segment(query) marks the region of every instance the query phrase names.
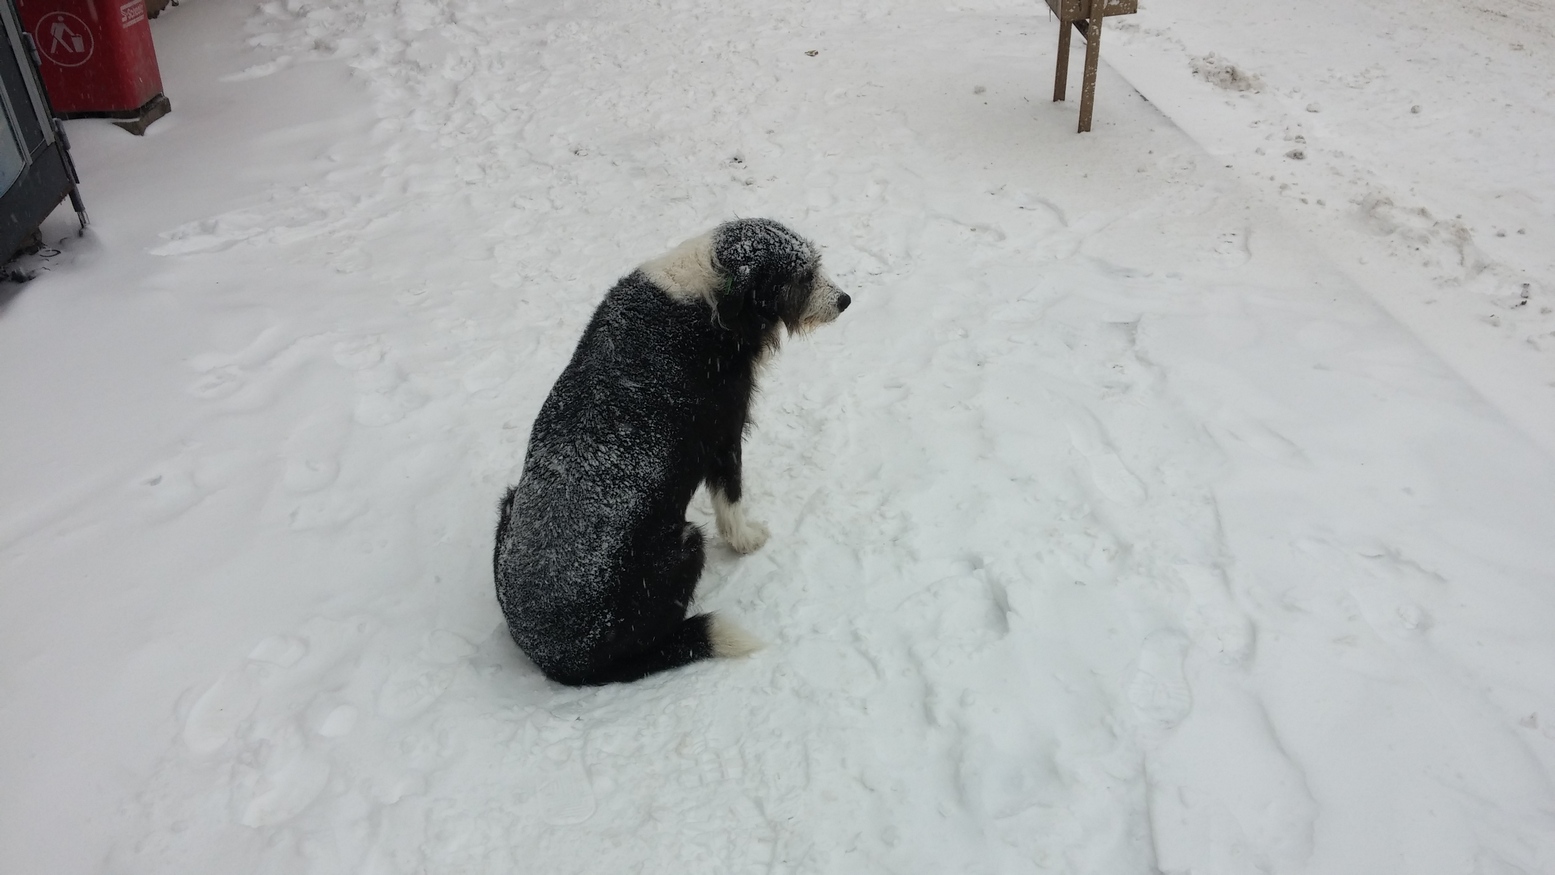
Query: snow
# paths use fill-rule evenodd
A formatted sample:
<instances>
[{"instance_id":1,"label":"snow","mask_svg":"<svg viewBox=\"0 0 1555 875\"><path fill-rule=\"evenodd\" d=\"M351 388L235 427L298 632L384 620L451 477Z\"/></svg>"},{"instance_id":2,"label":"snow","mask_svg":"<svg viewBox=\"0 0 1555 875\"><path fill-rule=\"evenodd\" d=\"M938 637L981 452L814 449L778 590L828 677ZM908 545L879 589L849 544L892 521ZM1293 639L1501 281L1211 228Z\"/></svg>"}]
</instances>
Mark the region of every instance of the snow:
<instances>
[{"instance_id":1,"label":"snow","mask_svg":"<svg viewBox=\"0 0 1555 875\"><path fill-rule=\"evenodd\" d=\"M1107 60L1208 151L1234 167L1241 181L1280 204L1283 215L1466 379L1547 450L1555 450L1555 199L1555 85L1548 58L1555 45L1555 20L1547 3L1531 0L1478 4L1381 0L1359 6L1339 0L1309 0L1244 14L1245 5L1224 0L1194 0L1188 3L1152 3L1108 34ZM1194 74L1222 88L1218 99L1190 81Z\"/></svg>"},{"instance_id":2,"label":"snow","mask_svg":"<svg viewBox=\"0 0 1555 875\"><path fill-rule=\"evenodd\" d=\"M1543 5L1382 1L1361 9L1324 0L1246 13L1220 0L1157 3L1106 26L1095 133L1075 135L1076 103L1048 103L1055 25L1033 2L906 0L516 4L496 0L185 3L152 23L174 112L138 140L101 121L68 124L94 228L81 240L58 214L35 281L0 293L0 871L24 873L808 872L1531 873L1555 871L1555 406L1552 402L1552 21ZM497 499L516 478L533 417L603 291L632 267L732 215L775 217L814 239L853 306L835 323L787 344L766 370L746 451L746 501L773 536L749 557L712 542L699 600L768 642L748 660L708 662L630 685L578 690L547 684L506 638L489 571ZM711 532L712 504L701 496L690 515Z\"/></svg>"}]
</instances>

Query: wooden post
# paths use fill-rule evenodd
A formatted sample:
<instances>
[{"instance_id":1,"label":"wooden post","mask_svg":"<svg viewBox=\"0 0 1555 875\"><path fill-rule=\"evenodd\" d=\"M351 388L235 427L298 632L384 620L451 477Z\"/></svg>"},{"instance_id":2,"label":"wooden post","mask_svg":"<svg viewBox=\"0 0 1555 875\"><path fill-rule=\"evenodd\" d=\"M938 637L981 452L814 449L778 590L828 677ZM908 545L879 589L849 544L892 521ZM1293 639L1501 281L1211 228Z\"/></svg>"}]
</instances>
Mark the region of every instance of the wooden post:
<instances>
[{"instance_id":1,"label":"wooden post","mask_svg":"<svg viewBox=\"0 0 1555 875\"><path fill-rule=\"evenodd\" d=\"M1057 64L1054 83L1054 101L1065 101L1068 63L1071 43L1071 27L1083 36L1087 42L1078 130L1083 133L1091 131L1103 17L1109 15L1132 14L1137 12L1138 0L1047 0L1048 7L1058 17L1060 29Z\"/></svg>"},{"instance_id":2,"label":"wooden post","mask_svg":"<svg viewBox=\"0 0 1555 875\"><path fill-rule=\"evenodd\" d=\"M1092 128L1092 118L1103 20L1106 0L1091 0L1090 5L1091 16L1085 35L1087 41L1078 132L1090 132Z\"/></svg>"},{"instance_id":3,"label":"wooden post","mask_svg":"<svg viewBox=\"0 0 1555 875\"><path fill-rule=\"evenodd\" d=\"M1067 83L1067 72L1069 60L1071 40L1071 27L1069 22L1061 20L1057 56L1053 101L1060 102L1065 100Z\"/></svg>"}]
</instances>

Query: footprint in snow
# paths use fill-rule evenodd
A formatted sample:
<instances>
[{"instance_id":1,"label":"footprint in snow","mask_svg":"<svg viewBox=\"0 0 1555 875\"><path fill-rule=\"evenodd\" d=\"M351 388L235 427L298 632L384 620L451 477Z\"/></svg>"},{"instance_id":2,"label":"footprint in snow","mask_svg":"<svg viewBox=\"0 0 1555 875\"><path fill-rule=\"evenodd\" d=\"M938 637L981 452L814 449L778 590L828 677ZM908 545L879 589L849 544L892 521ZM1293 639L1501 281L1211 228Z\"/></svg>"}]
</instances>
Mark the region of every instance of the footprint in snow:
<instances>
[{"instance_id":1,"label":"footprint in snow","mask_svg":"<svg viewBox=\"0 0 1555 875\"><path fill-rule=\"evenodd\" d=\"M188 511L251 469L255 459L245 453L234 451L201 454L197 446L188 446L181 454L165 460L150 470L142 473L136 480L137 498L148 518L158 521L171 520Z\"/></svg>"},{"instance_id":2,"label":"footprint in snow","mask_svg":"<svg viewBox=\"0 0 1555 875\"><path fill-rule=\"evenodd\" d=\"M201 375L186 389L190 395L206 400L219 400L233 395L244 387L246 379L242 369L231 365L214 368Z\"/></svg>"},{"instance_id":3,"label":"footprint in snow","mask_svg":"<svg viewBox=\"0 0 1555 875\"><path fill-rule=\"evenodd\" d=\"M160 235L165 242L148 250L152 255L171 256L205 254L222 251L261 234L264 230L262 219L255 214L236 212L226 215L193 221Z\"/></svg>"},{"instance_id":4,"label":"footprint in snow","mask_svg":"<svg viewBox=\"0 0 1555 875\"><path fill-rule=\"evenodd\" d=\"M426 405L429 399L408 386L402 385L392 390L373 392L362 397L358 402L353 418L358 424L368 427L383 427L400 421L410 413Z\"/></svg>"},{"instance_id":5,"label":"footprint in snow","mask_svg":"<svg viewBox=\"0 0 1555 875\"><path fill-rule=\"evenodd\" d=\"M210 351L191 356L187 364L200 375L186 388L189 394L207 401L226 401L222 408L230 412L246 412L268 407L281 395L282 384L315 357L318 336L299 337L289 332L285 326L273 321L261 329L254 325L255 317L240 315L234 319L238 324L234 330L250 335L245 346L236 352Z\"/></svg>"},{"instance_id":6,"label":"footprint in snow","mask_svg":"<svg viewBox=\"0 0 1555 875\"><path fill-rule=\"evenodd\" d=\"M182 736L188 747L198 754L209 754L221 749L236 736L240 727L256 709L260 700L260 689L257 679L242 668L224 674L196 700L185 720Z\"/></svg>"},{"instance_id":7,"label":"footprint in snow","mask_svg":"<svg viewBox=\"0 0 1555 875\"><path fill-rule=\"evenodd\" d=\"M597 802L588 773L576 756L564 745L556 745L542 758L537 790L532 800L536 812L546 823L556 826L577 825L589 820L596 812Z\"/></svg>"},{"instance_id":8,"label":"footprint in snow","mask_svg":"<svg viewBox=\"0 0 1555 875\"><path fill-rule=\"evenodd\" d=\"M368 503L360 498L332 492L303 499L288 513L288 528L292 531L331 531L339 529L368 512Z\"/></svg>"},{"instance_id":9,"label":"footprint in snow","mask_svg":"<svg viewBox=\"0 0 1555 875\"><path fill-rule=\"evenodd\" d=\"M462 380L463 388L472 395L488 394L493 395L491 391L503 385L514 374L514 369L503 353L499 351L486 358L484 361L467 371Z\"/></svg>"},{"instance_id":10,"label":"footprint in snow","mask_svg":"<svg viewBox=\"0 0 1555 875\"><path fill-rule=\"evenodd\" d=\"M315 492L332 484L338 476L339 467L335 458L312 456L288 459L283 476L283 484L291 492L303 494Z\"/></svg>"},{"instance_id":11,"label":"footprint in snow","mask_svg":"<svg viewBox=\"0 0 1555 875\"><path fill-rule=\"evenodd\" d=\"M1307 456L1299 446L1279 432L1263 423L1230 411L1223 411L1214 421L1206 424L1207 430L1223 449L1245 448L1269 460L1288 465L1308 465Z\"/></svg>"},{"instance_id":12,"label":"footprint in snow","mask_svg":"<svg viewBox=\"0 0 1555 875\"><path fill-rule=\"evenodd\" d=\"M1073 446L1087 459L1092 482L1105 497L1120 504L1135 506L1143 503L1147 497L1147 491L1142 481L1128 469L1100 432L1100 425L1092 421L1071 420L1068 425Z\"/></svg>"},{"instance_id":13,"label":"footprint in snow","mask_svg":"<svg viewBox=\"0 0 1555 875\"><path fill-rule=\"evenodd\" d=\"M309 653L308 644L305 640L290 636L271 636L261 641L250 651L248 658L253 661L266 663L283 668L292 667Z\"/></svg>"},{"instance_id":14,"label":"footprint in snow","mask_svg":"<svg viewBox=\"0 0 1555 875\"><path fill-rule=\"evenodd\" d=\"M219 77L219 81L228 83L244 81L266 77L290 67L293 59L290 55L283 55L271 61L248 67L241 71Z\"/></svg>"},{"instance_id":15,"label":"footprint in snow","mask_svg":"<svg viewBox=\"0 0 1555 875\"><path fill-rule=\"evenodd\" d=\"M382 337L377 335L354 338L336 343L332 350L335 361L342 367L355 371L363 370L379 363L384 359L386 352Z\"/></svg>"},{"instance_id":16,"label":"footprint in snow","mask_svg":"<svg viewBox=\"0 0 1555 875\"><path fill-rule=\"evenodd\" d=\"M439 629L428 634L423 641L422 651L416 661L397 668L389 677L380 690L378 698L378 713L388 719L404 719L422 712L440 697L452 685L460 666L466 664L475 652L475 648L469 641L451 631Z\"/></svg>"},{"instance_id":17,"label":"footprint in snow","mask_svg":"<svg viewBox=\"0 0 1555 875\"><path fill-rule=\"evenodd\" d=\"M1244 264L1250 260L1251 256L1248 240L1249 232L1245 230L1239 231L1227 231L1219 234L1213 250L1223 263L1234 266Z\"/></svg>"},{"instance_id":18,"label":"footprint in snow","mask_svg":"<svg viewBox=\"0 0 1555 875\"><path fill-rule=\"evenodd\" d=\"M275 825L287 821L307 808L326 787L331 771L330 764L321 756L296 742L282 745L272 752L255 786L256 793L249 799L240 822L245 826L256 828Z\"/></svg>"},{"instance_id":19,"label":"footprint in snow","mask_svg":"<svg viewBox=\"0 0 1555 875\"><path fill-rule=\"evenodd\" d=\"M1128 686L1126 695L1141 724L1142 734L1152 741L1158 741L1185 719L1192 710L1192 696L1183 669L1188 640L1180 633L1170 630L1158 630L1146 638L1141 649L1135 674Z\"/></svg>"},{"instance_id":20,"label":"footprint in snow","mask_svg":"<svg viewBox=\"0 0 1555 875\"><path fill-rule=\"evenodd\" d=\"M1181 585L1190 601L1181 619L1196 645L1206 652L1216 655L1223 664L1233 666L1245 664L1252 654L1255 643L1255 630L1251 620L1234 602L1225 572L1219 568L1201 565L1178 565L1168 570L1168 579L1174 578Z\"/></svg>"},{"instance_id":21,"label":"footprint in snow","mask_svg":"<svg viewBox=\"0 0 1555 875\"><path fill-rule=\"evenodd\" d=\"M1144 484L1129 470L1115 453L1108 452L1096 455L1088 456L1092 479L1097 487L1107 498L1124 505L1135 506L1142 504L1148 496Z\"/></svg>"},{"instance_id":22,"label":"footprint in snow","mask_svg":"<svg viewBox=\"0 0 1555 875\"><path fill-rule=\"evenodd\" d=\"M184 721L183 738L188 747L197 753L211 753L221 748L237 736L239 730L260 704L262 694L261 675L264 665L289 669L308 654L308 644L301 639L287 636L273 636L258 643L249 653L247 663L223 674L195 701Z\"/></svg>"}]
</instances>

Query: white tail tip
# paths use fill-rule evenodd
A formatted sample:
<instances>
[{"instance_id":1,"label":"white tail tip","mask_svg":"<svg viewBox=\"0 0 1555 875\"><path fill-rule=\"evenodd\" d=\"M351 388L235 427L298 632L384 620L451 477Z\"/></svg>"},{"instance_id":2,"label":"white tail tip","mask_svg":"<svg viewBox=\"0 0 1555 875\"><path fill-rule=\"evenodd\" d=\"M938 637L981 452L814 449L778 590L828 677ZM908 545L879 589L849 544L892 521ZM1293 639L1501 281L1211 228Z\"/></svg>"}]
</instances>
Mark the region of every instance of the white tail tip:
<instances>
[{"instance_id":1,"label":"white tail tip","mask_svg":"<svg viewBox=\"0 0 1555 875\"><path fill-rule=\"evenodd\" d=\"M708 622L708 636L715 658L737 658L747 656L763 646L763 642L732 622L717 614L710 614Z\"/></svg>"}]
</instances>

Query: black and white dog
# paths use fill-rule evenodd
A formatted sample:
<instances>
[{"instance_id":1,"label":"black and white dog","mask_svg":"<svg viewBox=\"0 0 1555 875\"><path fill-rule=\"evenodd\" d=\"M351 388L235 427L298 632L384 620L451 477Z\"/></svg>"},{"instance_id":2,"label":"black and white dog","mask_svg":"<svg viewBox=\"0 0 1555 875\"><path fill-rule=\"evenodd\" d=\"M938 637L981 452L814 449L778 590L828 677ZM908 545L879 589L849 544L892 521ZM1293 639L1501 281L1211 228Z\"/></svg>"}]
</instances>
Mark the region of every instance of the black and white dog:
<instances>
[{"instance_id":1,"label":"black and white dog","mask_svg":"<svg viewBox=\"0 0 1555 875\"><path fill-rule=\"evenodd\" d=\"M781 336L835 320L851 300L821 273L816 247L778 222L757 219L728 222L641 266L609 290L536 418L520 482L502 501L493 562L497 593L512 638L548 677L563 684L590 685L627 681L710 657L745 655L756 646L738 627L713 614L686 615L704 562L702 531L684 517L696 487L706 482L713 500L719 534L736 550L746 554L764 545L769 530L746 516L741 500L741 446L757 372Z\"/></svg>"}]
</instances>

